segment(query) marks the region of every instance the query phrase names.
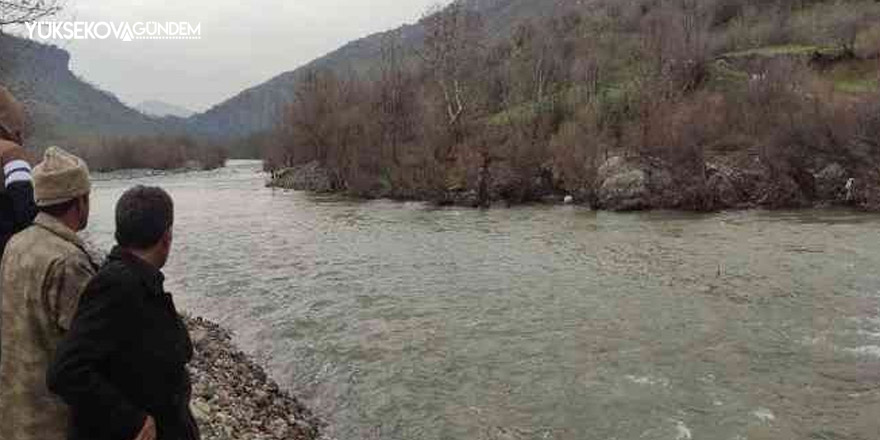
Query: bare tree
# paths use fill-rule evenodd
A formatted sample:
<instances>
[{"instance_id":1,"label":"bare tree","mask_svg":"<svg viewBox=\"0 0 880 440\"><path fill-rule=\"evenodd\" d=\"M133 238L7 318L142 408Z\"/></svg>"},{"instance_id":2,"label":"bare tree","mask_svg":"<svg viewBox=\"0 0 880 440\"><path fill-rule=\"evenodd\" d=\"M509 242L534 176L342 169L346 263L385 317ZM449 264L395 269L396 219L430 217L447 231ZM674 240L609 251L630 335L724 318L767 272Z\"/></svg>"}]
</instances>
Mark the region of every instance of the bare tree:
<instances>
[{"instance_id":1,"label":"bare tree","mask_svg":"<svg viewBox=\"0 0 880 440\"><path fill-rule=\"evenodd\" d=\"M412 125L413 113L412 104L415 98L412 78L406 66L406 58L399 32L392 32L385 36L382 43L379 81L376 86L378 97L379 123L381 127L381 141L387 152L383 152L386 157L390 156L391 163L395 166L401 165L401 155L400 148L410 135Z\"/></svg>"},{"instance_id":2,"label":"bare tree","mask_svg":"<svg viewBox=\"0 0 880 440\"><path fill-rule=\"evenodd\" d=\"M641 34L644 54L648 71L644 72L644 77L654 82L653 86L658 87L663 99L668 98L697 89L707 77L708 49L708 35L711 18L708 12L698 0L675 0L653 10L643 20Z\"/></svg>"},{"instance_id":3,"label":"bare tree","mask_svg":"<svg viewBox=\"0 0 880 440\"><path fill-rule=\"evenodd\" d=\"M423 20L426 32L423 50L421 54L425 67L435 80L441 91L448 124L454 127L459 121L468 106L467 80L478 58L483 23L478 13L456 2L443 9L434 9L427 14Z\"/></svg>"},{"instance_id":4,"label":"bare tree","mask_svg":"<svg viewBox=\"0 0 880 440\"><path fill-rule=\"evenodd\" d=\"M847 8L838 6L836 9L831 9L826 16L829 23L829 27L828 31L830 37L840 48L845 56L856 57L856 43L860 33L870 26L874 25L880 17L872 11L865 13L865 9Z\"/></svg>"},{"instance_id":5,"label":"bare tree","mask_svg":"<svg viewBox=\"0 0 880 440\"><path fill-rule=\"evenodd\" d=\"M14 25L19 25L34 22L54 15L61 11L63 4L63 0L0 0L0 30L3 26Z\"/></svg>"},{"instance_id":6,"label":"bare tree","mask_svg":"<svg viewBox=\"0 0 880 440\"><path fill-rule=\"evenodd\" d=\"M288 110L287 121L294 134L292 140L296 145L290 153L292 157L288 157L285 162L296 162L316 160L326 164L330 149L336 146L334 140L338 123L340 100L341 84L336 75L330 71L308 71L295 92L295 98Z\"/></svg>"},{"instance_id":7,"label":"bare tree","mask_svg":"<svg viewBox=\"0 0 880 440\"><path fill-rule=\"evenodd\" d=\"M551 75L552 63L548 37L531 23L527 22L521 25L515 30L513 38L513 67L515 71L512 80L518 84L521 93L526 100L538 102L544 98Z\"/></svg>"}]
</instances>

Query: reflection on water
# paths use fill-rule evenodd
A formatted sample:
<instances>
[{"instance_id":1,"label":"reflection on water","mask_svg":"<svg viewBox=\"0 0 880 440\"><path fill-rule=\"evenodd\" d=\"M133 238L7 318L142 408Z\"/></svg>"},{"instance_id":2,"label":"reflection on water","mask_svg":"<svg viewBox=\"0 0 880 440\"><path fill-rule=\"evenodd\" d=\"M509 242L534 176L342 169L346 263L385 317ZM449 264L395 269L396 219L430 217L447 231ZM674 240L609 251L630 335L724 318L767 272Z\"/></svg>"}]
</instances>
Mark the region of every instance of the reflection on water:
<instances>
[{"instance_id":1,"label":"reflection on water","mask_svg":"<svg viewBox=\"0 0 880 440\"><path fill-rule=\"evenodd\" d=\"M184 309L218 320L236 331L239 343L270 365L275 377L308 400L330 423L329 434L341 439L832 439L875 439L880 431L880 280L879 217L843 211L746 212L699 215L660 212L623 215L593 212L573 207L529 207L487 211L433 209L419 203L363 202L266 189L255 162L235 162L227 169L195 174L104 180L96 184L90 237L105 247L112 243L112 205L124 188L135 183L161 184L177 201L175 249L168 271L169 286Z\"/></svg>"}]
</instances>

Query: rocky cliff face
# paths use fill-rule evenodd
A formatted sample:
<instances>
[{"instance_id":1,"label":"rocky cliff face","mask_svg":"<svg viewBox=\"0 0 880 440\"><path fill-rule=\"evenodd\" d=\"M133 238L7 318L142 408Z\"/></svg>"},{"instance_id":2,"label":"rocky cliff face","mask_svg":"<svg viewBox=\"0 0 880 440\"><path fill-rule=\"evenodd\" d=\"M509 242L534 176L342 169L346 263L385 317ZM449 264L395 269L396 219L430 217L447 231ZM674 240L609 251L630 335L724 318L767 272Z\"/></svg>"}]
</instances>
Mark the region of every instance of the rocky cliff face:
<instances>
[{"instance_id":1,"label":"rocky cliff face","mask_svg":"<svg viewBox=\"0 0 880 440\"><path fill-rule=\"evenodd\" d=\"M31 123L29 143L41 147L51 144L68 144L78 139L93 139L104 136L114 136L165 133L183 130L182 122L166 119L150 118L127 106L112 94L97 88L79 78L69 69L70 53L56 47L6 35L0 35L0 82L10 88L25 105L28 111Z\"/></svg>"}]
</instances>

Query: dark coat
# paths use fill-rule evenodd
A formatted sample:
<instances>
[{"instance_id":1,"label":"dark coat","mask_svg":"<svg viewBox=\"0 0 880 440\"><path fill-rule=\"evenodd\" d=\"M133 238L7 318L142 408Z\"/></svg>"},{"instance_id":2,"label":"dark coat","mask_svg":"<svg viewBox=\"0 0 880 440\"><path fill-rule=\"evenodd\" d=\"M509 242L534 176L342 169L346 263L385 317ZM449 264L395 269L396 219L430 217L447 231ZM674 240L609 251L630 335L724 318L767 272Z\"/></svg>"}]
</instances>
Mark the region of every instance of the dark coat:
<instances>
[{"instance_id":1,"label":"dark coat","mask_svg":"<svg viewBox=\"0 0 880 440\"><path fill-rule=\"evenodd\" d=\"M34 199L34 191L31 181L11 183L8 187L0 190L0 256L2 256L8 241L12 235L23 230L31 225L37 211Z\"/></svg>"},{"instance_id":2,"label":"dark coat","mask_svg":"<svg viewBox=\"0 0 880 440\"><path fill-rule=\"evenodd\" d=\"M69 331L59 346L47 375L49 389L60 396L71 408L70 440L131 440L138 434L148 414L155 418L159 440L195 440L200 437L189 407L191 384L186 365L192 357L193 347L187 331L174 306L171 295L163 290L164 277L161 272L132 254L116 248L111 253L107 262L87 286Z\"/></svg>"}]
</instances>

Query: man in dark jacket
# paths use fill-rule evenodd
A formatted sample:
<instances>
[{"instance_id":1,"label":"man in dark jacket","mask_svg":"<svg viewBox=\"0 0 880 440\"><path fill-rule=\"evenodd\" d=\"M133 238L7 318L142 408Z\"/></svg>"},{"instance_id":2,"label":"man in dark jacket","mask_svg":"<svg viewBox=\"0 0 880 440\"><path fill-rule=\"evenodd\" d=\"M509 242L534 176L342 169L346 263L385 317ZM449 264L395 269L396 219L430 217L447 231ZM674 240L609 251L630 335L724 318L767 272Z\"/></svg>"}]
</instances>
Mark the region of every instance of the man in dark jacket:
<instances>
[{"instance_id":1,"label":"man in dark jacket","mask_svg":"<svg viewBox=\"0 0 880 440\"><path fill-rule=\"evenodd\" d=\"M0 85L0 166L2 166L4 183L0 190L0 257L10 237L15 233L19 232L29 226L35 217L37 209L34 200L34 194L31 175L32 171L26 153L22 147L24 126L24 110L7 89Z\"/></svg>"},{"instance_id":2,"label":"man in dark jacket","mask_svg":"<svg viewBox=\"0 0 880 440\"><path fill-rule=\"evenodd\" d=\"M125 192L116 206L116 237L118 245L111 253L108 260L85 289L70 330L60 344L47 375L49 389L60 396L71 408L70 440L198 440L199 433L189 408L191 385L186 365L193 355L191 340L169 294L163 290L164 275L159 271L166 263L172 244L173 204L167 193L159 188L137 186Z\"/></svg>"}]
</instances>

